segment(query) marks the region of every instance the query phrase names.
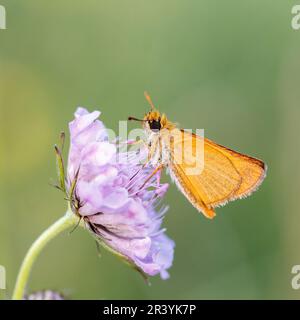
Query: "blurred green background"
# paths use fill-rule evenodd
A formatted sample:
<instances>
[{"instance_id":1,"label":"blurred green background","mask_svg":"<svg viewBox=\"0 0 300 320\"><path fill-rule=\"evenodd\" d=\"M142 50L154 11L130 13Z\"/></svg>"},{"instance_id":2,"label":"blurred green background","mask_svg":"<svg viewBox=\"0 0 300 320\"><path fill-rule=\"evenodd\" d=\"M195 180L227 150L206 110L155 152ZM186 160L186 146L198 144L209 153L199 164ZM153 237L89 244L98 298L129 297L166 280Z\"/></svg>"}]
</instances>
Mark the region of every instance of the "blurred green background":
<instances>
[{"instance_id":1,"label":"blurred green background","mask_svg":"<svg viewBox=\"0 0 300 320\"><path fill-rule=\"evenodd\" d=\"M300 298L300 292L291 288L291 266L300 264L299 231L300 150L299 135L300 103L300 32L291 28L291 9L298 1L278 0L218 1L214 0L110 1L89 0L85 1L59 0L43 2L31 0L24 1L0 0L7 10L7 30L0 31L0 262L7 270L7 291L0 293L4 298L10 296L21 261L33 240L51 223L64 213L66 205L62 194L49 185L50 178L56 177L53 147L61 130L66 130L76 106L81 105L91 110L100 109L106 126L117 129L119 120L125 120L128 115L142 116L148 107L143 95L143 90L148 90L157 106L185 128L205 128L205 135L219 143L265 160L269 168L267 178L258 192L245 200L237 201L217 210L217 217L212 221L207 220L191 206L172 184L165 201L171 207L164 222L170 236L176 241L175 257L170 279L164 282L158 277L151 279L152 286L147 286L139 275L110 254L102 250L103 256L99 259L94 241L86 231L78 229L70 235L64 234L54 240L40 256L34 268L29 286L31 291L47 288L63 290L72 298L113 299L222 299L241 299Z\"/></svg>"}]
</instances>

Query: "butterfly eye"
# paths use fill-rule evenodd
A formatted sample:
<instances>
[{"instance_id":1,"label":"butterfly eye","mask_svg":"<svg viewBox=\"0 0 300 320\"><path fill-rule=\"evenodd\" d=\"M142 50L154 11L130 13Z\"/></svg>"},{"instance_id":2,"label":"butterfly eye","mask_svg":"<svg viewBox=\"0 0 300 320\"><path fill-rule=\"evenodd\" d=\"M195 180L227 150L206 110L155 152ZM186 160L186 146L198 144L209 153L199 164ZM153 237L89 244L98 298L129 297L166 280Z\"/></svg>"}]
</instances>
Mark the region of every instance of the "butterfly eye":
<instances>
[{"instance_id":1,"label":"butterfly eye","mask_svg":"<svg viewBox=\"0 0 300 320\"><path fill-rule=\"evenodd\" d=\"M154 131L159 131L161 128L161 124L160 120L152 120L154 121L149 121L149 125L151 130Z\"/></svg>"}]
</instances>

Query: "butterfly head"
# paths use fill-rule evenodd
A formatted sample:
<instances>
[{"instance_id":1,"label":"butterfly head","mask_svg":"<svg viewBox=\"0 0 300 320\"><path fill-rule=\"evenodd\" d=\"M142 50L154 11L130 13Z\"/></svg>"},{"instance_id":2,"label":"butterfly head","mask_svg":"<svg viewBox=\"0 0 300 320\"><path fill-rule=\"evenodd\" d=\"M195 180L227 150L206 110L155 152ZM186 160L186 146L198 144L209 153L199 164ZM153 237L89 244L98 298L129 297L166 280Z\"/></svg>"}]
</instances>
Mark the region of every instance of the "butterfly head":
<instances>
[{"instance_id":1,"label":"butterfly head","mask_svg":"<svg viewBox=\"0 0 300 320\"><path fill-rule=\"evenodd\" d=\"M150 106L150 112L146 113L143 119L144 120L142 120L132 117L127 118L130 120L134 120L143 122L143 126L145 130L154 132L158 132L164 128L169 129L173 128L174 126L167 118L165 114L162 114L155 108L149 95L145 91L145 96Z\"/></svg>"},{"instance_id":2,"label":"butterfly head","mask_svg":"<svg viewBox=\"0 0 300 320\"><path fill-rule=\"evenodd\" d=\"M168 122L166 117L165 114L160 114L160 112L154 109L150 111L144 116L144 126L145 128L155 132L159 131L165 127L167 123Z\"/></svg>"}]
</instances>

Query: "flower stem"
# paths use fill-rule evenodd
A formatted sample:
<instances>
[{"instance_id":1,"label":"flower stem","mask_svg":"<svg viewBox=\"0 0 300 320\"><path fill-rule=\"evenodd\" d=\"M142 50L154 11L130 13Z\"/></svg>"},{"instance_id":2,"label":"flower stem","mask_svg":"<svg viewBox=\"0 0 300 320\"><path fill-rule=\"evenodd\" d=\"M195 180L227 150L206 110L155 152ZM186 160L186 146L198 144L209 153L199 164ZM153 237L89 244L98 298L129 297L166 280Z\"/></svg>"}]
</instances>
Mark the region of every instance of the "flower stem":
<instances>
[{"instance_id":1,"label":"flower stem","mask_svg":"<svg viewBox=\"0 0 300 320\"><path fill-rule=\"evenodd\" d=\"M62 232L78 223L78 219L69 209L65 215L58 220L42 233L31 246L26 255L21 266L17 279L14 291L12 298L14 300L19 300L23 299L26 286L32 267L36 259L39 254L49 241Z\"/></svg>"}]
</instances>

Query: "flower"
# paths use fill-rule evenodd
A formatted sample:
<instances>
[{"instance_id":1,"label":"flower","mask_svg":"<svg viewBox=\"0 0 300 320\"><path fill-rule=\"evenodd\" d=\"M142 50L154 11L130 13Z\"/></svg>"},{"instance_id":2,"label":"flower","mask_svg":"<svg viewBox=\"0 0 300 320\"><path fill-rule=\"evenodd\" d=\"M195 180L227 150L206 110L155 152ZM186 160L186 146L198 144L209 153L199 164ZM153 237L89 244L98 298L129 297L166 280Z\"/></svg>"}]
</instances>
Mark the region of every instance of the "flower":
<instances>
[{"instance_id":1,"label":"flower","mask_svg":"<svg viewBox=\"0 0 300 320\"><path fill-rule=\"evenodd\" d=\"M65 299L64 295L59 292L51 290L45 290L41 291L37 291L27 295L24 298L24 300L65 300Z\"/></svg>"},{"instance_id":2,"label":"flower","mask_svg":"<svg viewBox=\"0 0 300 320\"><path fill-rule=\"evenodd\" d=\"M100 243L119 256L123 258L137 269L151 276L158 274L164 279L169 278L168 270L172 264L174 249L174 242L166 236L161 226L163 217L168 208L164 206L157 210L159 204L168 188L168 184L161 184L157 174L150 178L153 168L141 165L140 160L145 157L145 153L125 152L120 152L116 143L109 142L107 132L102 122L97 119L101 113L97 111L89 113L86 109L79 107L75 113L75 119L69 124L70 134L70 146L67 171L67 189L72 198L71 202L73 211L83 219L88 228Z\"/></svg>"}]
</instances>

